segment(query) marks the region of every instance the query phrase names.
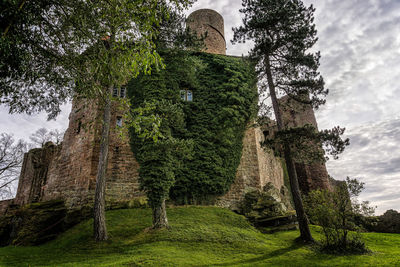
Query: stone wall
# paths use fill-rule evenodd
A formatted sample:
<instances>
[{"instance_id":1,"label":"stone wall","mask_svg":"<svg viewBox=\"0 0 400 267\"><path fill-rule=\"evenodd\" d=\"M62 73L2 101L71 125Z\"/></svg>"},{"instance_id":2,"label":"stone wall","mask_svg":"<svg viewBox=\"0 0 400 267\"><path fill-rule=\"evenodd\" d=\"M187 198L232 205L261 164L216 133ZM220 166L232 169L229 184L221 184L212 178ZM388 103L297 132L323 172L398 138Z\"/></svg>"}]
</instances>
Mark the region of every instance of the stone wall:
<instances>
[{"instance_id":1,"label":"stone wall","mask_svg":"<svg viewBox=\"0 0 400 267\"><path fill-rule=\"evenodd\" d=\"M263 133L259 127L250 127L245 133L243 140L243 147L241 160L236 175L235 181L232 185L228 193L218 199L217 204L218 206L229 207L234 209L237 204L242 201L246 192L256 189L260 190L268 183L272 183L273 186L279 190L284 184L283 170L280 160L276 158L271 150L264 150L259 143L264 139Z\"/></svg>"},{"instance_id":2,"label":"stone wall","mask_svg":"<svg viewBox=\"0 0 400 267\"><path fill-rule=\"evenodd\" d=\"M38 148L30 150L28 153L25 153L18 186L16 197L14 200L14 204L19 205L23 205L27 204L41 201L43 194L45 186L47 182L49 167L55 156L58 152L60 147L56 146L53 143L49 142L44 145L44 148Z\"/></svg>"},{"instance_id":3,"label":"stone wall","mask_svg":"<svg viewBox=\"0 0 400 267\"><path fill-rule=\"evenodd\" d=\"M69 126L67 130L61 147L46 147L42 149L35 149L26 154L20 179L15 204L22 205L38 201L46 201L58 199L65 199L66 207L71 208L92 205L93 201L98 163L100 140L100 128L101 109L95 104L80 99L74 100L69 119ZM111 123L108 166L106 176L106 200L108 204L118 202L128 201L138 196L144 196L139 190L138 175L139 166L134 157L127 140L122 140L117 130L116 123L117 117L122 117L121 112L114 106Z\"/></svg>"},{"instance_id":4,"label":"stone wall","mask_svg":"<svg viewBox=\"0 0 400 267\"><path fill-rule=\"evenodd\" d=\"M205 41L204 39L205 47L204 52L215 54L226 54L226 43L224 33L224 22L223 18L220 14L213 10L209 9L200 9L190 14L187 19L187 26L199 36L206 36Z\"/></svg>"},{"instance_id":5,"label":"stone wall","mask_svg":"<svg viewBox=\"0 0 400 267\"><path fill-rule=\"evenodd\" d=\"M6 215L5 214L7 211L9 207L9 206L13 204L14 199L11 199L7 200L1 200L0 203L0 216Z\"/></svg>"},{"instance_id":6,"label":"stone wall","mask_svg":"<svg viewBox=\"0 0 400 267\"><path fill-rule=\"evenodd\" d=\"M297 161L296 166L300 188L304 192L306 193L312 190L319 189L324 189L333 190L329 180L329 175L327 171L325 163L321 163L317 162L309 164L298 162ZM318 131L318 126L313 109L311 105L303 104L294 100L292 100L287 96L281 98L279 101L282 107L282 113L284 122L287 127L301 127L308 124L314 126ZM315 149L322 150L321 144L309 144Z\"/></svg>"}]
</instances>

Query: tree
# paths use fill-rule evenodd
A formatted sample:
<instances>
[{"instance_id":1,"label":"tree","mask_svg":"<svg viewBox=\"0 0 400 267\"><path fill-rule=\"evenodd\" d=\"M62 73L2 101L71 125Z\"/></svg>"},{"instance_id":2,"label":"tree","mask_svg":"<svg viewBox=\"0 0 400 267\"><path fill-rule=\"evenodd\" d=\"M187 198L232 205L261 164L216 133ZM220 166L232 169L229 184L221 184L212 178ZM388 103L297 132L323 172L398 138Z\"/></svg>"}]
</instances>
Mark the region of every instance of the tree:
<instances>
[{"instance_id":1,"label":"tree","mask_svg":"<svg viewBox=\"0 0 400 267\"><path fill-rule=\"evenodd\" d=\"M5 0L0 3L0 55L0 104L8 106L10 113L23 112L30 114L41 111L46 111L50 118L54 118L60 111L60 105L66 102L73 95L73 78L67 69L60 66L66 63L62 60L64 52L60 47L60 43L56 42L58 33L56 31L59 26L53 15L54 11L66 8L73 3L62 0L19 0Z\"/></svg>"},{"instance_id":2,"label":"tree","mask_svg":"<svg viewBox=\"0 0 400 267\"><path fill-rule=\"evenodd\" d=\"M278 100L278 94L285 95L292 101L296 101L316 108L326 101L321 98L329 92L324 87L324 81L318 71L320 54L307 52L317 41L313 15L315 9L311 6L306 8L301 0L243 0L240 12L244 14L243 25L234 29L234 37L232 43L253 40L255 44L249 55L258 62L258 72L261 90L267 89L271 99L278 130L276 135L286 137L280 139L283 153L288 171L292 195L297 215L302 240L306 242L313 241L308 225L308 221L303 204L293 157L292 141L298 140L299 133L307 132L308 137L324 136L316 133L316 129L312 127L290 128L286 125L283 119L283 102ZM337 136L342 132L337 129L325 134L330 136L329 143L333 154L340 152L348 142L343 141ZM315 142L315 140L310 140L304 143Z\"/></svg>"},{"instance_id":3,"label":"tree","mask_svg":"<svg viewBox=\"0 0 400 267\"><path fill-rule=\"evenodd\" d=\"M64 131L59 131L61 130L56 129L49 131L45 128L39 128L36 132L32 134L29 138L34 145L41 147L43 147L45 143L49 142L50 141L56 144L57 145L59 145L63 139Z\"/></svg>"},{"instance_id":4,"label":"tree","mask_svg":"<svg viewBox=\"0 0 400 267\"><path fill-rule=\"evenodd\" d=\"M339 182L334 191L322 190L317 190L310 192L306 199L307 212L313 222L321 226L323 231L324 239L322 245L322 249L331 252L349 253L353 252L358 253L364 253L369 251L365 246L365 244L358 233L361 228L357 223L357 217L365 212L361 207L357 199L359 195L364 188L364 183L360 183L357 179L351 179L347 177L346 181ZM364 202L364 207L368 208L367 215L373 214L373 208L369 207Z\"/></svg>"},{"instance_id":5,"label":"tree","mask_svg":"<svg viewBox=\"0 0 400 267\"><path fill-rule=\"evenodd\" d=\"M153 100L154 101L142 103L143 105L133 110L133 113L140 113L140 116L135 116L139 121L134 125L138 126L132 132L132 145L136 151L135 155L140 164L139 175L140 188L145 191L151 208L153 212L153 229L165 228L169 227L166 211L165 201L168 197L170 189L174 184L176 171L179 170L185 159L190 158L193 145L192 141L181 138L185 129L185 121L181 103L175 104L168 100L163 100L159 101ZM155 136L153 132L160 132ZM154 131L155 124L158 130Z\"/></svg>"},{"instance_id":6,"label":"tree","mask_svg":"<svg viewBox=\"0 0 400 267\"><path fill-rule=\"evenodd\" d=\"M15 68L9 64L13 61L8 58L1 62L6 66L0 78L7 90L1 92L2 103L8 104L12 111L30 112L45 109L52 115L57 115L60 103L72 95L89 98L101 108L103 112L99 160L96 182L94 212L94 238L99 241L108 239L105 221L105 174L107 165L111 110L113 89L121 87L141 72L150 73L152 66L162 67L162 60L155 50L154 39L160 23L173 11L180 12L192 2L188 0L137 0L118 0L96 1L72 0L42 1L38 0L31 3L38 6L13 5L8 17L16 20L9 24L9 30L5 29L0 44L5 47L4 51L9 51L20 60ZM22 12L27 12L27 20L18 19ZM15 42L17 49L13 51L11 45ZM26 46L28 53L20 54ZM27 94L19 93L23 88ZM36 14L29 14L35 8ZM47 89L40 89L42 84ZM31 1L22 1L27 4Z\"/></svg>"},{"instance_id":7,"label":"tree","mask_svg":"<svg viewBox=\"0 0 400 267\"><path fill-rule=\"evenodd\" d=\"M11 135L5 133L1 133L0 136L0 198L3 199L12 197L13 193L13 189L12 184L18 180L23 160L24 154L27 149L27 145L22 139L16 142Z\"/></svg>"}]
</instances>

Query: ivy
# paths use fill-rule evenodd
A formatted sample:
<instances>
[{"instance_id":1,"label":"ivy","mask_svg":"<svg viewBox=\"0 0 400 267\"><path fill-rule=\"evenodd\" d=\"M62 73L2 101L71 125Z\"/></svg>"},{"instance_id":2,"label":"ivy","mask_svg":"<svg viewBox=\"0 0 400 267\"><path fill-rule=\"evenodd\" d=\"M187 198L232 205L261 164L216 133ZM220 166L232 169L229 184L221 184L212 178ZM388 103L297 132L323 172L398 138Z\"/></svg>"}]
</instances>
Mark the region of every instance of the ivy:
<instances>
[{"instance_id":1,"label":"ivy","mask_svg":"<svg viewBox=\"0 0 400 267\"><path fill-rule=\"evenodd\" d=\"M173 137L185 140L191 140L193 147L192 157L181 159L179 166L174 168L175 182L170 191L170 198L181 204L209 202L216 196L226 193L235 179L236 171L240 161L242 149L242 141L247 125L255 117L257 110L257 99L256 78L253 65L247 60L242 58L194 52L169 50L161 54L164 60L166 68L150 75L142 75L130 81L128 85L128 95L131 99L132 109L142 106L147 102L164 99L180 105L184 114L185 128L175 132ZM132 149L141 166L141 151L145 151L138 144L138 138L132 130L131 137ZM185 102L180 99L180 89L193 91L193 102ZM140 173L141 177L153 170L141 168ZM169 160L161 153L156 156L165 163Z\"/></svg>"}]
</instances>

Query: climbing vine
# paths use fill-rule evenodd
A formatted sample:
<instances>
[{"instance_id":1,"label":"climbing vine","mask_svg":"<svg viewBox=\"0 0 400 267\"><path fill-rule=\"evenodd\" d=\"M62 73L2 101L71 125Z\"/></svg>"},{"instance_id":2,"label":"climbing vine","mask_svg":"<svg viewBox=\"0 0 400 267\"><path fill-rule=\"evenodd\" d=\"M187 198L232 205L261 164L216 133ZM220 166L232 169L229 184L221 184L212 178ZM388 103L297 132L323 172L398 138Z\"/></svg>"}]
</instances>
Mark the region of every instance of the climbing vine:
<instances>
[{"instance_id":1,"label":"climbing vine","mask_svg":"<svg viewBox=\"0 0 400 267\"><path fill-rule=\"evenodd\" d=\"M234 180L237 168L240 162L242 147L242 140L247 126L257 113L257 99L256 78L253 65L247 60L242 58L194 52L180 51L168 51L161 54L167 67L150 75L143 75L132 80L128 85L128 95L131 99L132 109L142 106L149 101L158 101L163 99L180 106L184 114L185 127L173 133L174 137L184 140L191 140L193 147L192 156L181 160L180 164L175 169L175 182L170 191L170 198L181 204L210 202L215 196L225 194ZM144 144L135 132L131 130L131 140L132 148L140 164ZM181 90L190 90L193 95L193 101L183 101L180 97ZM156 156L165 161L165 156L161 153ZM141 169L140 174L141 176L150 171Z\"/></svg>"}]
</instances>

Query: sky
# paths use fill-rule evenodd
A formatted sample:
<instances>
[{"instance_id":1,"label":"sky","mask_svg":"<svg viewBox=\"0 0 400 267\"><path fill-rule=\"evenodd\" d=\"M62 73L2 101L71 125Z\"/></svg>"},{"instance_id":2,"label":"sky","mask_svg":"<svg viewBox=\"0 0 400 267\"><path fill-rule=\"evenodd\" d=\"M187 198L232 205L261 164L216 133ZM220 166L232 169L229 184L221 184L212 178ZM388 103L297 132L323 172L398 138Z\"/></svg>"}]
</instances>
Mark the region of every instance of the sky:
<instances>
[{"instance_id":1,"label":"sky","mask_svg":"<svg viewBox=\"0 0 400 267\"><path fill-rule=\"evenodd\" d=\"M315 112L320 129L331 128L338 125L346 128L346 137L350 138L351 144L341 156L339 160L331 160L327 162L328 171L334 178L342 180L347 177L356 178L365 183L365 189L359 199L370 201L373 206L377 206L376 214L380 214L389 209L396 209L400 211L400 102L400 85L397 78L400 74L400 0L303 0L306 5L313 4L316 9L315 19L319 40L315 47L322 54L320 71L326 82L326 87L331 90L327 98L327 104ZM0 132L13 133L16 139L21 138L28 140L29 135L41 127L52 129L66 129L71 105L67 104L58 118L54 121L46 121L46 114L30 115L7 115L7 108L0 106ZM214 9L225 18L225 37L227 41L227 55L246 55L251 47L251 43L232 45L230 41L233 36L232 27L238 27L241 23L241 0L198 0L186 14L201 8Z\"/></svg>"}]
</instances>

